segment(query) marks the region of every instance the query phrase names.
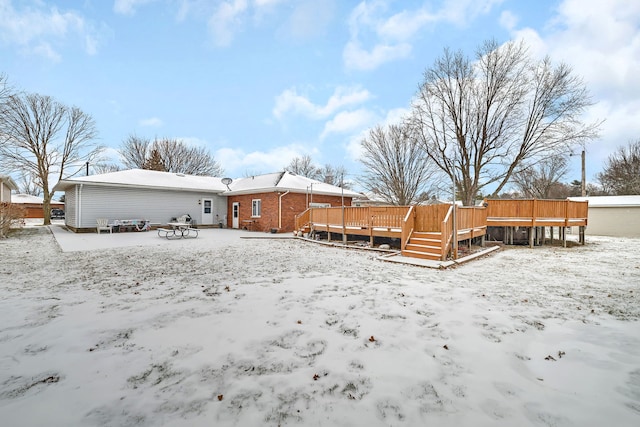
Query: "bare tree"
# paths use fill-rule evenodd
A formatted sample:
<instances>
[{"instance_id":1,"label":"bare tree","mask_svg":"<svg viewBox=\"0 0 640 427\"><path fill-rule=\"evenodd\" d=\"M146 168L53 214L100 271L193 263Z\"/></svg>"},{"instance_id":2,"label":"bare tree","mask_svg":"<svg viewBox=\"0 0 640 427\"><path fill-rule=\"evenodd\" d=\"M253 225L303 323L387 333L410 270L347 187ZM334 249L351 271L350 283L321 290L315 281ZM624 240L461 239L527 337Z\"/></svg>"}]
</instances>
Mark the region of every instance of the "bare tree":
<instances>
[{"instance_id":1,"label":"bare tree","mask_svg":"<svg viewBox=\"0 0 640 427\"><path fill-rule=\"evenodd\" d=\"M91 165L94 174L101 174L115 172L122 170L122 167L119 165L114 163L104 162L100 161Z\"/></svg>"},{"instance_id":2,"label":"bare tree","mask_svg":"<svg viewBox=\"0 0 640 427\"><path fill-rule=\"evenodd\" d=\"M19 188L20 193L25 194L36 196L42 196L42 188L37 184L38 180L36 176L32 173L26 172L22 172L19 178L17 183Z\"/></svg>"},{"instance_id":3,"label":"bare tree","mask_svg":"<svg viewBox=\"0 0 640 427\"><path fill-rule=\"evenodd\" d=\"M349 175L347 171L343 166L339 166L335 167L327 163L324 167L318 169L319 180L325 183L347 189L350 189L353 184L344 178Z\"/></svg>"},{"instance_id":4,"label":"bare tree","mask_svg":"<svg viewBox=\"0 0 640 427\"><path fill-rule=\"evenodd\" d=\"M302 157L297 157L293 158L289 164L285 169L286 171L302 176L313 179L318 179L321 177L320 172L320 168L314 165L312 161L311 156L307 155L303 155Z\"/></svg>"},{"instance_id":5,"label":"bare tree","mask_svg":"<svg viewBox=\"0 0 640 427\"><path fill-rule=\"evenodd\" d=\"M568 165L567 158L563 156L555 156L544 159L536 164L524 166L513 174L512 181L519 192L523 197L548 199L549 198L566 198L569 194L568 190L565 185L560 182L568 172Z\"/></svg>"},{"instance_id":6,"label":"bare tree","mask_svg":"<svg viewBox=\"0 0 640 427\"><path fill-rule=\"evenodd\" d=\"M76 107L69 107L48 96L36 94L19 94L9 96L5 103L5 108L0 119L0 135L2 139L0 146L0 156L9 168L33 176L42 191L45 225L50 224L50 204L53 194L50 190L50 179L61 180L69 167L91 161L101 153L102 147L91 143L97 134L94 119Z\"/></svg>"},{"instance_id":7,"label":"bare tree","mask_svg":"<svg viewBox=\"0 0 640 427\"><path fill-rule=\"evenodd\" d=\"M524 44L511 41L501 46L490 40L479 47L474 61L458 52L445 51L426 72L412 108L412 124L417 130L429 156L451 179L455 173L459 193L465 205L472 205L479 191L487 185L496 185L492 197L500 193L516 171L531 160L567 154L573 146L596 137L600 123L585 124L581 120L582 115L591 102L584 84L565 63L554 67L548 57L536 63L532 60Z\"/></svg>"},{"instance_id":8,"label":"bare tree","mask_svg":"<svg viewBox=\"0 0 640 427\"><path fill-rule=\"evenodd\" d=\"M386 129L379 126L370 130L369 134L362 142L363 154L360 161L365 166L365 171L360 181L361 185L369 192L379 196L388 203L395 205L409 205L428 200L430 191L437 186L436 174L438 170L423 150L419 141L408 126L400 125L391 125Z\"/></svg>"},{"instance_id":9,"label":"bare tree","mask_svg":"<svg viewBox=\"0 0 640 427\"><path fill-rule=\"evenodd\" d=\"M129 135L123 143L118 151L120 155L125 168L130 169L143 169L151 150L151 140L139 137L135 135Z\"/></svg>"},{"instance_id":10,"label":"bare tree","mask_svg":"<svg viewBox=\"0 0 640 427\"><path fill-rule=\"evenodd\" d=\"M626 147L620 147L607 159L602 172L596 176L605 191L614 195L635 195L640 194L640 139L634 142L630 142Z\"/></svg>"},{"instance_id":11,"label":"bare tree","mask_svg":"<svg viewBox=\"0 0 640 427\"><path fill-rule=\"evenodd\" d=\"M6 101L13 92L13 88L9 85L7 76L4 74L0 74L0 116L4 111Z\"/></svg>"},{"instance_id":12,"label":"bare tree","mask_svg":"<svg viewBox=\"0 0 640 427\"><path fill-rule=\"evenodd\" d=\"M119 151L122 157L123 164L128 168L149 169L152 164L154 169L177 173L206 176L222 176L224 172L223 168L205 148L190 146L178 139L164 138L151 140L131 135L123 143ZM153 155L157 157L152 159Z\"/></svg>"}]
</instances>

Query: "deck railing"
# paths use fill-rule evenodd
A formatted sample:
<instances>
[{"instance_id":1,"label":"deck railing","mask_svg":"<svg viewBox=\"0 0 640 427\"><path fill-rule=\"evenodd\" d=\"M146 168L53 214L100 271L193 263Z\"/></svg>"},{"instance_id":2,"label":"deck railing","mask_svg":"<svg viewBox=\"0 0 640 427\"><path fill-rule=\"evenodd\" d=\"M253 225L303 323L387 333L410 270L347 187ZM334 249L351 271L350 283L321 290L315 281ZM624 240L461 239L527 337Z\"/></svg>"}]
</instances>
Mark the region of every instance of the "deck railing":
<instances>
[{"instance_id":1,"label":"deck railing","mask_svg":"<svg viewBox=\"0 0 640 427\"><path fill-rule=\"evenodd\" d=\"M453 237L453 210L455 207L455 205L444 205L448 207L448 209L444 217L441 222L440 230L441 234L441 252L442 260L445 260L447 255L451 249Z\"/></svg>"},{"instance_id":2,"label":"deck railing","mask_svg":"<svg viewBox=\"0 0 640 427\"><path fill-rule=\"evenodd\" d=\"M414 231L416 219L416 206L411 206L403 219L402 224L401 245L401 249L405 250L406 246L410 239L411 235Z\"/></svg>"},{"instance_id":3,"label":"deck railing","mask_svg":"<svg viewBox=\"0 0 640 427\"><path fill-rule=\"evenodd\" d=\"M492 223L500 220L519 219L528 226L544 225L544 223L552 220L559 225L563 225L567 226L571 223L577 222L581 225L586 225L588 214L588 202L564 200L527 199L521 200L493 199L487 201L487 217L491 219Z\"/></svg>"}]
</instances>

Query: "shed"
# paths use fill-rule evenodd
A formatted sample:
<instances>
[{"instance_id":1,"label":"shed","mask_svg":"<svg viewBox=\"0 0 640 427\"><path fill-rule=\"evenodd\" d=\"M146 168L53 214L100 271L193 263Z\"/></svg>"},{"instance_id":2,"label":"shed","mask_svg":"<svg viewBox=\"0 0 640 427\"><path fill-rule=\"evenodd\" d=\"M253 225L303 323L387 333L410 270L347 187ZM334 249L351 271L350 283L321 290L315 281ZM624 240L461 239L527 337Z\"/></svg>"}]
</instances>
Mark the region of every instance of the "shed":
<instances>
[{"instance_id":1,"label":"shed","mask_svg":"<svg viewBox=\"0 0 640 427\"><path fill-rule=\"evenodd\" d=\"M25 218L44 218L43 204L44 198L28 194L14 194L12 198L12 203L21 205L25 211ZM63 202L51 200L50 205L50 209L64 209L64 204Z\"/></svg>"},{"instance_id":2,"label":"shed","mask_svg":"<svg viewBox=\"0 0 640 427\"><path fill-rule=\"evenodd\" d=\"M618 237L640 237L640 195L627 195L623 196L605 196L573 197L569 200L580 201L588 201L588 210L589 222L585 232L589 235L613 236Z\"/></svg>"},{"instance_id":3,"label":"shed","mask_svg":"<svg viewBox=\"0 0 640 427\"><path fill-rule=\"evenodd\" d=\"M97 218L106 218L110 220L140 219L149 221L153 225L165 225L173 218L186 214L195 220L199 226L217 226L226 220L226 199L222 194L227 189L220 178L140 169L133 169L123 171L59 180L53 191L65 191L65 224L74 231L94 231Z\"/></svg>"},{"instance_id":4,"label":"shed","mask_svg":"<svg viewBox=\"0 0 640 427\"><path fill-rule=\"evenodd\" d=\"M311 206L350 206L352 198L361 196L359 193L285 171L242 178L232 182L227 193L229 217L226 225L233 228L240 228L257 231L267 231L287 232L295 230L295 216L301 213Z\"/></svg>"}]
</instances>

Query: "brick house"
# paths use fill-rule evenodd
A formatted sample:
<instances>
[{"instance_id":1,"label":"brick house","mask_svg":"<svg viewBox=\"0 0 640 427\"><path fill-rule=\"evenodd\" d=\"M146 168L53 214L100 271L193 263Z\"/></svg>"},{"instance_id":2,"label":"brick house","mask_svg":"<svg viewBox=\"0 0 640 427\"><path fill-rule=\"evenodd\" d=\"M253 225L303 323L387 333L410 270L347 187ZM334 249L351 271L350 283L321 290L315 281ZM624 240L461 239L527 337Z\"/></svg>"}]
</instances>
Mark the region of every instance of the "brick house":
<instances>
[{"instance_id":1,"label":"brick house","mask_svg":"<svg viewBox=\"0 0 640 427\"><path fill-rule=\"evenodd\" d=\"M287 172L274 173L243 178L234 181L229 187L230 191L225 192L227 199L227 227L257 231L288 232L293 231L295 227L295 216L301 213L310 206L343 206L351 206L352 198L361 196L359 193Z\"/></svg>"}]
</instances>

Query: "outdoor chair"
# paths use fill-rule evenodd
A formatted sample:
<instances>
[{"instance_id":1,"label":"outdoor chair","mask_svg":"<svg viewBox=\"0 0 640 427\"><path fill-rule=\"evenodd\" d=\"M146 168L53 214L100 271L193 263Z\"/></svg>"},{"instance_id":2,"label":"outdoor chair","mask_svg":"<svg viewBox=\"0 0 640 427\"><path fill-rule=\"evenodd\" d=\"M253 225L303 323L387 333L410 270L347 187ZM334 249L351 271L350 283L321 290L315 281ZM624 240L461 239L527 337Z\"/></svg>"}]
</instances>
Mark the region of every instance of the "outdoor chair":
<instances>
[{"instance_id":1,"label":"outdoor chair","mask_svg":"<svg viewBox=\"0 0 640 427\"><path fill-rule=\"evenodd\" d=\"M97 233L100 234L102 230L103 231L109 231L109 233L112 233L112 226L108 224L108 219L103 218L99 218L95 221L97 221Z\"/></svg>"}]
</instances>

